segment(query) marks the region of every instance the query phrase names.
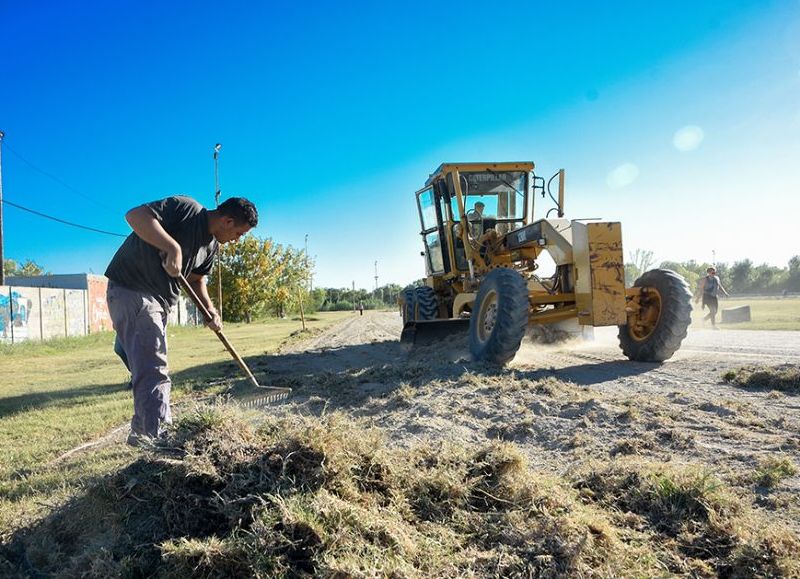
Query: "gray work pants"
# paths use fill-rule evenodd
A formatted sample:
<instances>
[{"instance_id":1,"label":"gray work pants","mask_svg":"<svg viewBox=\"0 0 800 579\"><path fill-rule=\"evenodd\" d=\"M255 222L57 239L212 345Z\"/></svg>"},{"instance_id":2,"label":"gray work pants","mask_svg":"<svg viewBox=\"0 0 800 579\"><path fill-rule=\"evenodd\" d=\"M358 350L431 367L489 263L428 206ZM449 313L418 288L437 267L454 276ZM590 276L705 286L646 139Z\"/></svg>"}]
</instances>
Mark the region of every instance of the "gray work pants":
<instances>
[{"instance_id":1,"label":"gray work pants","mask_svg":"<svg viewBox=\"0 0 800 579\"><path fill-rule=\"evenodd\" d=\"M171 424L170 397L171 382L168 374L166 333L167 313L161 303L154 296L125 288L110 281L107 293L107 303L114 330L117 334L115 350L131 372L134 402L134 415L131 422L131 429L134 433L156 437L160 435L164 424Z\"/></svg>"}]
</instances>

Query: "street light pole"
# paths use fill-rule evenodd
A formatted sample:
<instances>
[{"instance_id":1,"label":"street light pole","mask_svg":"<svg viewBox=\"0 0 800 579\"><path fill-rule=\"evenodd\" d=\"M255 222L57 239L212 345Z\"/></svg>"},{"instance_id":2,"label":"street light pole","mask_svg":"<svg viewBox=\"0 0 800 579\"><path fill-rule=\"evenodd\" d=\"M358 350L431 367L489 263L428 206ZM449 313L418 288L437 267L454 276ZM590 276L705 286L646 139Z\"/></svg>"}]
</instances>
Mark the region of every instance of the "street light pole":
<instances>
[{"instance_id":1,"label":"street light pole","mask_svg":"<svg viewBox=\"0 0 800 579\"><path fill-rule=\"evenodd\" d=\"M222 145L218 142L214 147L213 160L214 158L215 190L215 204L217 208L219 207L220 195L219 174L218 163L219 155ZM222 291L222 279L221 256L220 249L218 249L217 256L217 276L218 310L221 321L223 318Z\"/></svg>"}]
</instances>

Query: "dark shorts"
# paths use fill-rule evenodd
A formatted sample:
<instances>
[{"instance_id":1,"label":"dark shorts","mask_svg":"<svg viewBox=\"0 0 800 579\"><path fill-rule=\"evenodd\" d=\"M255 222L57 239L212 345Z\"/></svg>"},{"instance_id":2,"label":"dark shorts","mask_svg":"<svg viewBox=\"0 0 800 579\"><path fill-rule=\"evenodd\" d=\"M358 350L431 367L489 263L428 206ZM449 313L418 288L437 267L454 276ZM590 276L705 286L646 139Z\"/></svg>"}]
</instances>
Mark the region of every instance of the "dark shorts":
<instances>
[{"instance_id":1,"label":"dark shorts","mask_svg":"<svg viewBox=\"0 0 800 579\"><path fill-rule=\"evenodd\" d=\"M708 294L704 294L702 298L702 307L708 307L711 312L716 312L718 308L718 297Z\"/></svg>"}]
</instances>

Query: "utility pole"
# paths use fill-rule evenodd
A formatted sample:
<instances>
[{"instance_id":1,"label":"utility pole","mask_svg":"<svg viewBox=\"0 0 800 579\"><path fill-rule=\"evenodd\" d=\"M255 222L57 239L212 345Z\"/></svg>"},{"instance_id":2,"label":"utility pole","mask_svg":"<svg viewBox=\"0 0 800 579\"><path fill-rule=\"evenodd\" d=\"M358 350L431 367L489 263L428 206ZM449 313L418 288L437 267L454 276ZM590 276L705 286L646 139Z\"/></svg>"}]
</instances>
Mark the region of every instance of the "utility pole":
<instances>
[{"instance_id":1,"label":"utility pole","mask_svg":"<svg viewBox=\"0 0 800 579\"><path fill-rule=\"evenodd\" d=\"M384 303L384 293L382 287L380 292L380 296L378 296L378 276L377 265L378 263L376 259L375 264L375 298L380 300L380 307L383 307Z\"/></svg>"},{"instance_id":2,"label":"utility pole","mask_svg":"<svg viewBox=\"0 0 800 579\"><path fill-rule=\"evenodd\" d=\"M712 250L712 266L716 267L716 251L714 250Z\"/></svg>"},{"instance_id":3,"label":"utility pole","mask_svg":"<svg viewBox=\"0 0 800 579\"><path fill-rule=\"evenodd\" d=\"M222 146L219 142L214 147L213 160L214 158L215 190L215 203L217 208L219 207L220 195L219 175L218 164L219 152ZM218 249L217 256L217 270L218 310L221 321L223 317L222 292L222 274L220 249Z\"/></svg>"},{"instance_id":4,"label":"utility pole","mask_svg":"<svg viewBox=\"0 0 800 579\"><path fill-rule=\"evenodd\" d=\"M355 283L353 280L352 285L352 289L353 309L354 314L356 310L356 303L355 288Z\"/></svg>"},{"instance_id":5,"label":"utility pole","mask_svg":"<svg viewBox=\"0 0 800 579\"><path fill-rule=\"evenodd\" d=\"M2 184L2 142L5 135L1 129L0 131L0 286L5 285L4 257L3 234L3 207Z\"/></svg>"}]
</instances>

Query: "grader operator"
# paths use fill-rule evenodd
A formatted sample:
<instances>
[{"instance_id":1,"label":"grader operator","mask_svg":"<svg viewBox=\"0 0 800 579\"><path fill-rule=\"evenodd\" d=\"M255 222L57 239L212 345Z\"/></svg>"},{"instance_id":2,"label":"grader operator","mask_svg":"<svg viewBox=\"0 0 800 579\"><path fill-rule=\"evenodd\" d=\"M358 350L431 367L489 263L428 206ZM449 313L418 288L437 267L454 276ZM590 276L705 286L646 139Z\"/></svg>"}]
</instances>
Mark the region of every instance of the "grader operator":
<instances>
[{"instance_id":1,"label":"grader operator","mask_svg":"<svg viewBox=\"0 0 800 579\"><path fill-rule=\"evenodd\" d=\"M503 365L514 358L529 325L556 323L571 319L583 326L619 326L620 347L629 360L659 362L669 359L680 346L690 324L691 294L685 280L674 271L657 269L646 272L628 289L625 285L621 225L617 222L608 222L564 219L564 173L562 169L547 181L535 174L533 162L501 163L449 163L440 165L416 194L427 275L425 286L406 289L399 299L404 323L402 342L432 342L468 325L470 350L474 358ZM533 220L536 193L548 194L555 205L541 219ZM547 251L556 269L548 278L536 275L542 253ZM550 185L558 179L558 198L551 193Z\"/></svg>"}]
</instances>

